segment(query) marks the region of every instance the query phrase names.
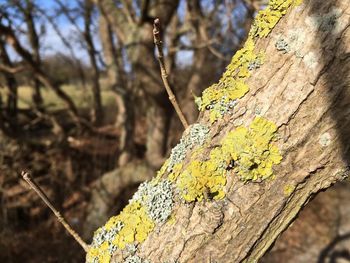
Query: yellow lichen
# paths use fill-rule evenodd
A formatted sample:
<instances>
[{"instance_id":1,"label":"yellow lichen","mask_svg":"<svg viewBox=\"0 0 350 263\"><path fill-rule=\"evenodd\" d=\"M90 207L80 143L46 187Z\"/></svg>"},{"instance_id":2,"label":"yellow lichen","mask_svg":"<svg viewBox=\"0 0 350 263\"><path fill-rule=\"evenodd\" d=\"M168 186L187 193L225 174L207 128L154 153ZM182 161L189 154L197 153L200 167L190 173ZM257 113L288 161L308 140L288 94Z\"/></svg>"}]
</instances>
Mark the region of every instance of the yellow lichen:
<instances>
[{"instance_id":1,"label":"yellow lichen","mask_svg":"<svg viewBox=\"0 0 350 263\"><path fill-rule=\"evenodd\" d=\"M175 216L173 213L169 218L167 222L167 224L172 225L174 225L176 222L177 221Z\"/></svg>"},{"instance_id":2,"label":"yellow lichen","mask_svg":"<svg viewBox=\"0 0 350 263\"><path fill-rule=\"evenodd\" d=\"M157 173L156 179L157 183L162 177L166 171L169 163L169 159L167 159L164 163L160 169Z\"/></svg>"},{"instance_id":3,"label":"yellow lichen","mask_svg":"<svg viewBox=\"0 0 350 263\"><path fill-rule=\"evenodd\" d=\"M172 172L168 175L168 179L173 182L176 180L183 166L183 164L181 163L177 163L179 164L176 164L173 168Z\"/></svg>"},{"instance_id":4,"label":"yellow lichen","mask_svg":"<svg viewBox=\"0 0 350 263\"><path fill-rule=\"evenodd\" d=\"M145 208L138 202L133 202L124 208L124 210L117 216L113 219L113 217L109 220L117 220L123 222L125 226L121 230L117 235L113 242L116 246L122 249L125 248L125 244L132 243L135 241L139 242L143 242L146 238L148 234L152 231L154 227L154 223L147 214Z\"/></svg>"},{"instance_id":5,"label":"yellow lichen","mask_svg":"<svg viewBox=\"0 0 350 263\"><path fill-rule=\"evenodd\" d=\"M135 242L141 243L146 239L148 235L153 229L155 225L154 223L147 214L145 209L139 202L135 201L125 207L122 212L118 215L110 218L106 224L95 232L95 235L104 229L104 231L108 231L112 229L119 223L121 223L123 227L114 235L109 236L102 244L97 247L93 246L89 249L87 257L89 262L94 262L94 259L101 263L109 262L111 257L111 252L110 247L114 245L115 246L123 250L127 244L131 244Z\"/></svg>"},{"instance_id":6,"label":"yellow lichen","mask_svg":"<svg viewBox=\"0 0 350 263\"><path fill-rule=\"evenodd\" d=\"M249 128L243 127L242 126L231 132L227 135L222 143L223 152L229 152L236 165L235 169L242 180L263 180L273 175L272 165L280 163L282 158L276 145L272 143L275 139L275 135L277 128L275 124L261 117L256 117L251 123Z\"/></svg>"},{"instance_id":7,"label":"yellow lichen","mask_svg":"<svg viewBox=\"0 0 350 263\"><path fill-rule=\"evenodd\" d=\"M252 122L248 128L241 126L230 132L222 139L221 144L211 150L209 155L203 162L197 158L193 158L182 171L182 164L169 175L168 179L175 182L182 198L186 201L191 202L196 200L199 201L206 197L207 194L214 199L222 199L225 195L224 187L226 183L227 168L233 163L234 170L240 178L245 181L250 180L263 180L273 175L273 165L280 163L282 158L277 147L273 143L277 129L276 124L261 117L256 117Z\"/></svg>"},{"instance_id":8,"label":"yellow lichen","mask_svg":"<svg viewBox=\"0 0 350 263\"><path fill-rule=\"evenodd\" d=\"M245 82L245 80L251 75L249 68L250 63L259 60L261 64L263 60L263 54L254 54L254 42L252 38L248 38L243 48L235 53L230 63L227 67L225 72L217 84L212 85L203 92L199 109L201 110L210 109L210 122L212 123L220 117L222 116L222 112L225 111L228 106L229 101L233 101L242 97L250 90Z\"/></svg>"},{"instance_id":9,"label":"yellow lichen","mask_svg":"<svg viewBox=\"0 0 350 263\"><path fill-rule=\"evenodd\" d=\"M273 165L280 163L282 158L276 145L273 144L277 128L275 124L261 117L256 117L248 128L242 126L230 132L223 139L220 145L212 149L208 157L203 161L199 161L203 148L197 149L195 154L185 168L182 162L175 165L167 178L176 183L182 197L187 201L203 200L208 194L215 199L220 199L225 196L224 187L226 183L227 167L234 161L233 168L242 180L260 180L273 176ZM255 38L267 36L285 13L290 6L300 4L303 0L270 0L268 7L259 12L243 48L236 52L222 77L217 84L212 85L204 91L201 98L195 98L200 110L210 110L210 122L212 123L222 116L235 101L243 97L249 90L246 80L250 77L252 69L258 68L264 62L264 54L255 51ZM113 236L113 240L105 240L97 246L91 246L87 256L88 262L109 262L112 256L111 247L115 246L123 250L127 244L144 241L150 232L154 229L155 225L140 202L134 201L124 208L120 215L111 218L103 228L107 231L114 228L116 224L122 223L122 227ZM169 161L167 161L160 170L155 181L159 181L166 171ZM292 191L290 187L284 187L285 193Z\"/></svg>"},{"instance_id":10,"label":"yellow lichen","mask_svg":"<svg viewBox=\"0 0 350 263\"><path fill-rule=\"evenodd\" d=\"M270 0L268 5L265 9L260 11L254 21L254 23L250 31L249 36L254 37L265 37L268 35L278 22L286 13L289 7L293 5L295 6L301 4L302 0Z\"/></svg>"},{"instance_id":11,"label":"yellow lichen","mask_svg":"<svg viewBox=\"0 0 350 263\"><path fill-rule=\"evenodd\" d=\"M210 159L210 160L202 162L197 160L191 162L183 172L179 175L176 183L179 190L184 200L189 202L197 200L199 201L202 200L206 193L213 196L214 199L222 199L225 195L223 187L225 186L226 182L225 170L219 168L217 163Z\"/></svg>"},{"instance_id":12,"label":"yellow lichen","mask_svg":"<svg viewBox=\"0 0 350 263\"><path fill-rule=\"evenodd\" d=\"M201 98L196 98L196 101L201 111L209 110L209 117L211 124L220 118L229 110L232 104L231 102L241 98L250 90L246 82L247 78L250 77L252 70L259 67L263 64L264 54L260 52L255 52L255 37L266 37L285 14L290 6L295 6L300 4L303 0L271 0L265 10L260 10L249 33L248 38L243 48L236 52L222 77L217 84L212 85L204 91Z\"/></svg>"},{"instance_id":13,"label":"yellow lichen","mask_svg":"<svg viewBox=\"0 0 350 263\"><path fill-rule=\"evenodd\" d=\"M295 190L295 186L293 185L285 185L283 191L286 196L288 196Z\"/></svg>"},{"instance_id":14,"label":"yellow lichen","mask_svg":"<svg viewBox=\"0 0 350 263\"><path fill-rule=\"evenodd\" d=\"M108 250L109 246L109 243L106 241L99 246L101 247L94 248L96 247L91 247L88 252L87 256L87 260L88 262L92 262L96 261L100 263L109 263L112 256L109 252ZM95 259L97 260L94 260Z\"/></svg>"}]
</instances>

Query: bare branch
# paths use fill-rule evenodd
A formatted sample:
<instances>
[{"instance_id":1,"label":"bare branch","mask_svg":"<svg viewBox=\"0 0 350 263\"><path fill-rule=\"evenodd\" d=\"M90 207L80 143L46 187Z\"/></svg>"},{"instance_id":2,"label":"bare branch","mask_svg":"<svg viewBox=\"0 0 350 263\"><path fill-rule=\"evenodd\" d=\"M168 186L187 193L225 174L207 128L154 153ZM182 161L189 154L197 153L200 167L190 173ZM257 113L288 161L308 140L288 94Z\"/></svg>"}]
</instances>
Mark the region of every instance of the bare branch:
<instances>
[{"instance_id":1,"label":"bare branch","mask_svg":"<svg viewBox=\"0 0 350 263\"><path fill-rule=\"evenodd\" d=\"M23 71L27 69L23 66L12 67L4 65L5 64L0 64L0 71L2 71L8 73L15 74Z\"/></svg>"},{"instance_id":2,"label":"bare branch","mask_svg":"<svg viewBox=\"0 0 350 263\"><path fill-rule=\"evenodd\" d=\"M168 75L165 66L164 58L162 48L162 42L160 38L160 21L158 18L154 20L154 27L153 32L154 38L154 42L157 48L158 52L158 60L160 65L161 75L164 85L169 97L169 99L172 104L173 105L178 116L185 129L187 129L189 125L188 124L183 113L180 108L178 102L177 104L176 98L173 92L172 91L168 81Z\"/></svg>"},{"instance_id":3,"label":"bare branch","mask_svg":"<svg viewBox=\"0 0 350 263\"><path fill-rule=\"evenodd\" d=\"M89 247L81 238L71 227L60 213L52 204L49 199L43 191L38 184L35 183L35 182L28 172L22 171L22 173L21 174L23 178L28 184L38 195L43 201L52 211L56 217L58 221L62 224L69 233L81 246L84 250L84 251L88 253Z\"/></svg>"}]
</instances>

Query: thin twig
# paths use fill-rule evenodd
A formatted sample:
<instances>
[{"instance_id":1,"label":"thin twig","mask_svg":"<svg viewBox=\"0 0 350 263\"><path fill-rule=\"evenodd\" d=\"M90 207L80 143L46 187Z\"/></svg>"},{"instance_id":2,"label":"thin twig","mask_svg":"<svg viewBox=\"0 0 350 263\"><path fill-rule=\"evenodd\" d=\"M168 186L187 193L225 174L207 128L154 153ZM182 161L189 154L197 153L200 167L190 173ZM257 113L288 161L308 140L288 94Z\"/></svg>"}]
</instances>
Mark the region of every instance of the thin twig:
<instances>
[{"instance_id":1,"label":"thin twig","mask_svg":"<svg viewBox=\"0 0 350 263\"><path fill-rule=\"evenodd\" d=\"M66 221L60 213L61 212L57 211L39 185L35 183L35 182L27 172L23 171L22 172L21 174L23 178L28 184L39 196L43 201L52 211L56 217L58 221L62 224L69 233L81 246L84 250L86 252L88 252L89 247L81 238L71 227Z\"/></svg>"},{"instance_id":2,"label":"thin twig","mask_svg":"<svg viewBox=\"0 0 350 263\"><path fill-rule=\"evenodd\" d=\"M172 104L173 105L178 116L185 129L187 129L189 125L187 121L176 100L176 98L173 92L172 91L168 81L168 75L166 70L165 65L162 47L162 43L160 35L160 21L158 18L154 20L154 26L153 30L154 42L157 48L158 54L158 60L160 65L161 75L164 85L169 97L169 99Z\"/></svg>"}]
</instances>

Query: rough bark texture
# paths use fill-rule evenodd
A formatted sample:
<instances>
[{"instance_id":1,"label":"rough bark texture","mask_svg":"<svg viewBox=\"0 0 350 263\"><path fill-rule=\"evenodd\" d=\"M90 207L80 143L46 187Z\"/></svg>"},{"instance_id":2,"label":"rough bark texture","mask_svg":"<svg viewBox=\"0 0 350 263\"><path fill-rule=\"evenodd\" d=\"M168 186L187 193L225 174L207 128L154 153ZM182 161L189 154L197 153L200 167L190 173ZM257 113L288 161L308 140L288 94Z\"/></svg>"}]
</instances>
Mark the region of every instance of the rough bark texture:
<instances>
[{"instance_id":1,"label":"rough bark texture","mask_svg":"<svg viewBox=\"0 0 350 263\"><path fill-rule=\"evenodd\" d=\"M349 173L350 102L349 75L350 33L349 29L350 3L346 0L333 1L311 0L290 9L274 28L267 38L258 39L254 49L265 53L265 62L246 80L250 90L237 104L230 114L227 114L210 126L210 144L205 146L208 151L216 147L227 134L243 124L246 128L255 116L259 115L275 123L278 129L278 139L276 143L283 157L282 162L274 167L274 178L256 182L242 182L232 169L227 174L226 195L224 199L217 201L210 200L188 203L177 201L170 221L156 228L138 248L137 255L152 262L255 262L263 256L277 238L290 224L314 194L347 177ZM209 124L209 115L206 110L200 117L199 122L203 124ZM186 166L194 152L189 152L184 162ZM117 251L113 262L119 262L120 256Z\"/></svg>"}]
</instances>

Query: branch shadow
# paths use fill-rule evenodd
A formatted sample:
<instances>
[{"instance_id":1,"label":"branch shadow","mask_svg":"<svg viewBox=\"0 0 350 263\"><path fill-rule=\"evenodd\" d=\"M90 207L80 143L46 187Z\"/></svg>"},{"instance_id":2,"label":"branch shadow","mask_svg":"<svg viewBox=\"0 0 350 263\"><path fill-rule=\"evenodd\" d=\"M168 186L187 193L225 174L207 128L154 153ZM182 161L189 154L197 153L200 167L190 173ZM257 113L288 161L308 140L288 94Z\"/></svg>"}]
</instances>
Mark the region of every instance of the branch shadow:
<instances>
[{"instance_id":1,"label":"branch shadow","mask_svg":"<svg viewBox=\"0 0 350 263\"><path fill-rule=\"evenodd\" d=\"M344 11L350 7L348 0L336 0L332 1L316 0L310 0L305 3L308 5L308 16L316 29L314 44L317 49L321 50L319 61L324 66L316 81L323 81L330 105L329 113L335 122L335 128L339 142L339 152L348 171L350 163L350 67L350 61L349 42L345 39L349 38L346 34L350 27L350 20L349 15ZM343 235L339 235L326 247L321 252L317 261L319 263L327 263L325 262L335 263L339 260L350 261L350 248L339 248L342 242L350 240L350 232ZM345 20L343 16L349 17Z\"/></svg>"},{"instance_id":2,"label":"branch shadow","mask_svg":"<svg viewBox=\"0 0 350 263\"><path fill-rule=\"evenodd\" d=\"M332 1L316 0L310 0L306 3L310 6L308 15L316 29L316 35L314 40L314 44L316 48L321 50L319 59L323 66L322 70L316 80L324 81L328 99L330 104L330 114L335 121L335 127L340 144L339 152L341 155L347 169L349 169L350 161L350 73L350 53L346 47L350 44L346 42L346 31L350 29L350 19L344 23L344 16L350 17L339 7L346 8L347 0L336 0ZM347 7L349 10L349 3Z\"/></svg>"},{"instance_id":3,"label":"branch shadow","mask_svg":"<svg viewBox=\"0 0 350 263\"><path fill-rule=\"evenodd\" d=\"M325 263L327 262L332 263L336 263L338 259L348 260L350 263L350 250L348 249L337 249L336 246L344 241L349 240L350 240L350 233L349 233L342 235L338 236L326 247L322 250L317 261L317 263ZM328 259L330 260L328 262L327 258Z\"/></svg>"}]
</instances>

